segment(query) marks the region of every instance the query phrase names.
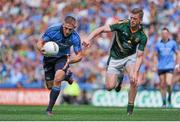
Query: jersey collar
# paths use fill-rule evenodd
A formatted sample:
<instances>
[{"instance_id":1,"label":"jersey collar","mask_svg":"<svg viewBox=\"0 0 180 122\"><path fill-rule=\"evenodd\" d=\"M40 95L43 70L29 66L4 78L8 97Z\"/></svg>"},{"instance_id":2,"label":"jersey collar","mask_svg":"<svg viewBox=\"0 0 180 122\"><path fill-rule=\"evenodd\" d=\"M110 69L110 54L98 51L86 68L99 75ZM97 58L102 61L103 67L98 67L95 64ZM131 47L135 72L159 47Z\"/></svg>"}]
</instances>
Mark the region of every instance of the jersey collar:
<instances>
[{"instance_id":1,"label":"jersey collar","mask_svg":"<svg viewBox=\"0 0 180 122\"><path fill-rule=\"evenodd\" d=\"M162 44L163 43L166 43L170 41L170 39L169 39L166 41L165 41L161 39Z\"/></svg>"}]
</instances>

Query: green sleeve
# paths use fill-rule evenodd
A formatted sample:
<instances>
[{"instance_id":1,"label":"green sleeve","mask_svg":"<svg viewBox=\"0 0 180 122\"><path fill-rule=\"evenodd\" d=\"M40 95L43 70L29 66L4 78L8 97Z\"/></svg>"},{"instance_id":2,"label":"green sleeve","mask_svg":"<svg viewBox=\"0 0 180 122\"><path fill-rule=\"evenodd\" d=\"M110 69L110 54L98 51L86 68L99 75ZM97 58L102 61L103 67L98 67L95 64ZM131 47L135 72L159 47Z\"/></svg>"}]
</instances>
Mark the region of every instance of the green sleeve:
<instances>
[{"instance_id":1,"label":"green sleeve","mask_svg":"<svg viewBox=\"0 0 180 122\"><path fill-rule=\"evenodd\" d=\"M139 50L144 51L144 49L146 45L147 41L147 37L144 35L140 42L138 49Z\"/></svg>"},{"instance_id":2,"label":"green sleeve","mask_svg":"<svg viewBox=\"0 0 180 122\"><path fill-rule=\"evenodd\" d=\"M110 25L111 32L112 31L118 31L122 30L125 25L128 24L129 20L127 19L125 20L121 20L117 23Z\"/></svg>"},{"instance_id":3,"label":"green sleeve","mask_svg":"<svg viewBox=\"0 0 180 122\"><path fill-rule=\"evenodd\" d=\"M110 25L110 27L111 31L115 31L120 30L121 27L119 26L122 24L117 23L115 24Z\"/></svg>"}]
</instances>

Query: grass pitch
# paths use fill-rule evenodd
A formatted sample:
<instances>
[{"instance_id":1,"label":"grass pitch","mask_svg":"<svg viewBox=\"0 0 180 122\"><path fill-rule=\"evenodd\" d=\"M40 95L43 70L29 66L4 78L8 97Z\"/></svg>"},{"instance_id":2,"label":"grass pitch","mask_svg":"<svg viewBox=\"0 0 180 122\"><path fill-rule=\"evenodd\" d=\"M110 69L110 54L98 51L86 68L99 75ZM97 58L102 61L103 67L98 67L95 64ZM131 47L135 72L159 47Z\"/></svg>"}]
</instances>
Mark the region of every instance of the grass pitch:
<instances>
[{"instance_id":1,"label":"grass pitch","mask_svg":"<svg viewBox=\"0 0 180 122\"><path fill-rule=\"evenodd\" d=\"M43 111L47 108L44 106L11 106L1 105L0 108L0 121L11 121L15 120L32 121L34 120L39 121L45 120L46 121L54 121L52 120L61 121L134 121L132 120L141 121L180 121L180 109L176 109L152 108L136 108L135 106L134 114L131 116L127 116L126 112L126 108L114 107L98 107L82 105L78 106L69 105L65 105L55 106L54 109L54 115L51 117L45 115L45 111Z\"/></svg>"}]
</instances>

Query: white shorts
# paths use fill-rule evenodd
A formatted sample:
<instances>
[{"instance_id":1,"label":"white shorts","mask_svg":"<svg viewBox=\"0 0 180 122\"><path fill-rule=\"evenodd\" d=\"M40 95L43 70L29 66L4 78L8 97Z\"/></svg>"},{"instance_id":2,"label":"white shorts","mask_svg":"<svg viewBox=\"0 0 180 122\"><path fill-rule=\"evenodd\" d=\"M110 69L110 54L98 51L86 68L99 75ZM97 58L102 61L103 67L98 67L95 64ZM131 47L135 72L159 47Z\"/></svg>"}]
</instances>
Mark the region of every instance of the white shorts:
<instances>
[{"instance_id":1,"label":"white shorts","mask_svg":"<svg viewBox=\"0 0 180 122\"><path fill-rule=\"evenodd\" d=\"M124 74L124 70L126 66L126 65L133 64L135 63L136 59L136 54L132 54L134 55L131 55L122 59L115 59L111 57L110 57L108 66L107 67L107 72L110 73L119 75L123 75Z\"/></svg>"}]
</instances>

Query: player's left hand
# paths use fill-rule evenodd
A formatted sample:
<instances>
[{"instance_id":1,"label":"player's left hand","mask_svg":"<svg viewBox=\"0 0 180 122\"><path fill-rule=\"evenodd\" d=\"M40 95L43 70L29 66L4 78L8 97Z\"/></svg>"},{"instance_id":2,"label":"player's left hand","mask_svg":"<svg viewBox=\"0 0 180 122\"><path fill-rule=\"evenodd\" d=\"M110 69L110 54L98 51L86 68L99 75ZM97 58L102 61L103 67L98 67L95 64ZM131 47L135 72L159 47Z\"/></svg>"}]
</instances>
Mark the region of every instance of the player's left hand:
<instances>
[{"instance_id":1,"label":"player's left hand","mask_svg":"<svg viewBox=\"0 0 180 122\"><path fill-rule=\"evenodd\" d=\"M63 69L64 70L69 66L70 62L70 56L69 55L65 55L67 56L67 60L65 65Z\"/></svg>"},{"instance_id":2,"label":"player's left hand","mask_svg":"<svg viewBox=\"0 0 180 122\"><path fill-rule=\"evenodd\" d=\"M132 80L135 84L136 85L137 85L138 79L138 72L134 72L132 79Z\"/></svg>"}]
</instances>

